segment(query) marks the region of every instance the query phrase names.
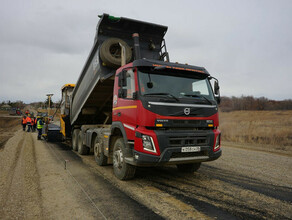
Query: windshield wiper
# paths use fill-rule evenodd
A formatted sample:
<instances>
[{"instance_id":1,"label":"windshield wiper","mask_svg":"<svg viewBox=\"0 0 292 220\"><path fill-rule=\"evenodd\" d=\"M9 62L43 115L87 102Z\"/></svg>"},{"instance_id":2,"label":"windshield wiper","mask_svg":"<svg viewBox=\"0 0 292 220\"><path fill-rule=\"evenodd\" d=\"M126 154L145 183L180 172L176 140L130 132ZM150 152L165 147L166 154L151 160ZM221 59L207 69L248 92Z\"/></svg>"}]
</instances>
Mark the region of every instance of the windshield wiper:
<instances>
[{"instance_id":1,"label":"windshield wiper","mask_svg":"<svg viewBox=\"0 0 292 220\"><path fill-rule=\"evenodd\" d=\"M169 93L146 93L148 94L144 94L144 96L148 96L155 95L153 96L158 95L168 96L174 99L178 102L179 102L179 99L173 95Z\"/></svg>"},{"instance_id":2,"label":"windshield wiper","mask_svg":"<svg viewBox=\"0 0 292 220\"><path fill-rule=\"evenodd\" d=\"M197 97L205 99L206 101L212 105L213 105L213 104L210 100L205 97L201 95L193 94L184 94L184 96L191 97Z\"/></svg>"}]
</instances>

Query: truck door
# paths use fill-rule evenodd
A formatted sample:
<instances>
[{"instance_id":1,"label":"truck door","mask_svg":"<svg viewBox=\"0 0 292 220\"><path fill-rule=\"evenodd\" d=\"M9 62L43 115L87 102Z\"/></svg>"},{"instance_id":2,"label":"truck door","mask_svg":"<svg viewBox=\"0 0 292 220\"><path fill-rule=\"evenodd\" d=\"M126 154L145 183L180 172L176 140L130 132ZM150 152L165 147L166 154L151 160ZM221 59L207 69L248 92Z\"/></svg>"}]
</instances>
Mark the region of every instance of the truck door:
<instances>
[{"instance_id":1,"label":"truck door","mask_svg":"<svg viewBox=\"0 0 292 220\"><path fill-rule=\"evenodd\" d=\"M134 71L131 69L126 71L125 76L124 82L126 82L118 89L124 93L122 95L120 94L116 104L116 107L113 108L116 121L120 121L123 125L127 134L128 139L133 140L134 140L135 131L137 119L137 102L135 98L136 88L136 82L135 84L136 77Z\"/></svg>"}]
</instances>

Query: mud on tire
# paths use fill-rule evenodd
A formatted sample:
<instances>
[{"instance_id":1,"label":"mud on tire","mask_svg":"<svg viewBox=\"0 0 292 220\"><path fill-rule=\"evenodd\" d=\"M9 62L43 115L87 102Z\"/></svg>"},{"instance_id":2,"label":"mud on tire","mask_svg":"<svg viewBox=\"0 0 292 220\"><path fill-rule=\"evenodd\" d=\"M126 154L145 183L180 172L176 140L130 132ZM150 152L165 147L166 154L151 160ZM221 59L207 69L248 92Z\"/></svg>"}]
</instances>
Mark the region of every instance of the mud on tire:
<instances>
[{"instance_id":1,"label":"mud on tire","mask_svg":"<svg viewBox=\"0 0 292 220\"><path fill-rule=\"evenodd\" d=\"M104 155L103 146L98 137L95 138L93 149L94 147L94 156L95 160L99 166L103 166L107 165L107 158L108 160L107 156Z\"/></svg>"},{"instance_id":2,"label":"mud on tire","mask_svg":"<svg viewBox=\"0 0 292 220\"><path fill-rule=\"evenodd\" d=\"M81 155L85 155L89 153L89 148L84 145L83 144L83 140L84 136L82 132L79 132L78 137L78 153Z\"/></svg>"},{"instance_id":3,"label":"mud on tire","mask_svg":"<svg viewBox=\"0 0 292 220\"><path fill-rule=\"evenodd\" d=\"M113 154L113 167L114 173L116 177L122 180L126 180L131 179L134 177L136 169L136 167L126 163L125 161L125 157L126 147L123 138L118 138L115 143L114 145Z\"/></svg>"},{"instance_id":4,"label":"mud on tire","mask_svg":"<svg viewBox=\"0 0 292 220\"><path fill-rule=\"evenodd\" d=\"M78 129L74 129L72 135L72 149L75 151L79 150L78 149L78 137L80 130Z\"/></svg>"}]
</instances>

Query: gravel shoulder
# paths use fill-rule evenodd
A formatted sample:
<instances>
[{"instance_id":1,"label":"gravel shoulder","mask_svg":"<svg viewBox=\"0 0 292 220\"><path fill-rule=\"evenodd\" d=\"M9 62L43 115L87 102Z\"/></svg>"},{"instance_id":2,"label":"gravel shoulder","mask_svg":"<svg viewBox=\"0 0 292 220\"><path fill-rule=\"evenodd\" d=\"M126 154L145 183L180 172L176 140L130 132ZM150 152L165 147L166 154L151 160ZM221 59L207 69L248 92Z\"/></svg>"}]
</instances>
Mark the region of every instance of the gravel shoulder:
<instances>
[{"instance_id":1,"label":"gravel shoulder","mask_svg":"<svg viewBox=\"0 0 292 220\"><path fill-rule=\"evenodd\" d=\"M162 217L130 197L106 180L99 174L94 173L87 165L82 162L82 159L68 148L37 140L37 133L29 133L18 130L13 137L9 139L3 148L0 153L0 213L1 219L149 219L162 219ZM61 153L65 153L65 156L68 160L68 166L65 170L64 162Z\"/></svg>"},{"instance_id":2,"label":"gravel shoulder","mask_svg":"<svg viewBox=\"0 0 292 220\"><path fill-rule=\"evenodd\" d=\"M283 152L283 150L281 154L278 152L265 151L264 149L259 150L259 149L254 150L250 147L246 148L239 145L235 145L227 142L228 143L224 143L223 148L224 155L218 160L209 164L214 167L223 168L226 170L240 174L245 175L251 178L255 178L265 182L281 186L292 187L292 176L291 174L292 160L290 152Z\"/></svg>"},{"instance_id":3,"label":"gravel shoulder","mask_svg":"<svg viewBox=\"0 0 292 220\"><path fill-rule=\"evenodd\" d=\"M66 172L63 167L48 151L44 142L37 140L36 133L29 133L18 130L12 138L8 140L4 148L0 154L0 199L0 217L6 219L104 219L102 215L96 210L88 208L93 205L83 197L83 192Z\"/></svg>"},{"instance_id":4,"label":"gravel shoulder","mask_svg":"<svg viewBox=\"0 0 292 220\"><path fill-rule=\"evenodd\" d=\"M26 135L23 131L19 130L14 137L9 140L0 154L0 165L1 169L0 184L0 216L10 218L20 218L24 219L39 218L43 218L43 208L39 180L40 176L36 164L36 159L35 148L33 144L32 136Z\"/></svg>"},{"instance_id":5,"label":"gravel shoulder","mask_svg":"<svg viewBox=\"0 0 292 220\"><path fill-rule=\"evenodd\" d=\"M223 143L223 154L221 158L215 161L203 163L199 171L193 174L180 174L174 166L150 168L138 168L135 180L121 181L113 176L112 166L99 167L94 160L93 155L81 156L63 144L55 144L37 140L36 133L27 133L18 128L16 132L9 131L12 136L0 150L0 215L2 219L144 219L264 219L292 219L292 175L289 169L292 167L292 162L290 154L285 152L280 153L258 148L236 145L232 143ZM64 167L64 160L68 160L66 171Z\"/></svg>"}]
</instances>

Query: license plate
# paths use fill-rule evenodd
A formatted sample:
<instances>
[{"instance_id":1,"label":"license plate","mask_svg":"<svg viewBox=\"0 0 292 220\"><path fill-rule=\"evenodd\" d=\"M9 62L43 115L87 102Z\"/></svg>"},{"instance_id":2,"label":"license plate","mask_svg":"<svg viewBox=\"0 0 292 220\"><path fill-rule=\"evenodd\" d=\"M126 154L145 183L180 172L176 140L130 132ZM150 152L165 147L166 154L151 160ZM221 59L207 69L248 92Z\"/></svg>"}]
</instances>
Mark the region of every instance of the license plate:
<instances>
[{"instance_id":1,"label":"license plate","mask_svg":"<svg viewBox=\"0 0 292 220\"><path fill-rule=\"evenodd\" d=\"M201 151L201 147L199 146L194 146L192 147L182 147L181 152L200 152Z\"/></svg>"}]
</instances>

